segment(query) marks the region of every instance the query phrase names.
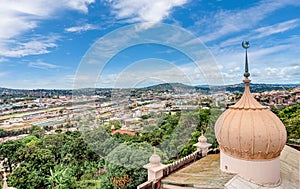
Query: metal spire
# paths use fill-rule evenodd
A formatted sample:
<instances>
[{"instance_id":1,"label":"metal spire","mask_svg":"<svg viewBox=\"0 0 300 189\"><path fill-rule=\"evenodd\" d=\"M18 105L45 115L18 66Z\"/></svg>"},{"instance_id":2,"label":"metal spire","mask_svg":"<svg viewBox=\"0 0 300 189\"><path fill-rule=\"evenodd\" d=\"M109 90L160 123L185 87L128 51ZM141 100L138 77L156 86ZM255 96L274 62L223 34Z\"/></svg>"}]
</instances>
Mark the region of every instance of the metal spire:
<instances>
[{"instance_id":1,"label":"metal spire","mask_svg":"<svg viewBox=\"0 0 300 189\"><path fill-rule=\"evenodd\" d=\"M242 42L242 46L245 50L246 48L246 52L244 53L246 53L245 60L245 71L244 75L247 79L250 75L251 74L247 71L249 71L248 67L248 63L247 50L249 48L249 41L244 41Z\"/></svg>"}]
</instances>

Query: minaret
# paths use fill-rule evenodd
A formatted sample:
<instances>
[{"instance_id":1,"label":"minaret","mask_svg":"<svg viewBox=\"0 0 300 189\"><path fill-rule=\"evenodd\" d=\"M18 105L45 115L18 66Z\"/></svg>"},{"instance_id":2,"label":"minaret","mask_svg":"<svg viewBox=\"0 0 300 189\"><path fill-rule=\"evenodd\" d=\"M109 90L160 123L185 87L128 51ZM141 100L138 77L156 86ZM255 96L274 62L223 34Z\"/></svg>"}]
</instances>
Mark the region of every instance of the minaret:
<instances>
[{"instance_id":1,"label":"minaret","mask_svg":"<svg viewBox=\"0 0 300 189\"><path fill-rule=\"evenodd\" d=\"M245 68L244 79L245 87L244 92L240 100L235 105L231 106L220 116L215 125L215 132L220 148L220 169L225 172L234 173L249 181L260 185L269 186L275 186L280 184L280 161L279 156L286 142L287 136L285 127L278 117L268 109L255 100L250 91L249 83L252 81L249 78L248 59L247 50L249 47L249 42L243 42L242 45L246 50L245 61Z\"/></svg>"}]
</instances>

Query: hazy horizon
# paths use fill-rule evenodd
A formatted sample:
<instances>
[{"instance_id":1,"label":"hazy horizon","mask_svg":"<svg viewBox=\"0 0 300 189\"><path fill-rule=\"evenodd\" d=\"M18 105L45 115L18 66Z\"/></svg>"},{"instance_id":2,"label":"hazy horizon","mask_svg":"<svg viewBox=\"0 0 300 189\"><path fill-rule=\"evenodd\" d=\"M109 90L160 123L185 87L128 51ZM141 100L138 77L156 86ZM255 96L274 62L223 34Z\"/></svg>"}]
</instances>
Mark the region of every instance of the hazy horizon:
<instances>
[{"instance_id":1,"label":"hazy horizon","mask_svg":"<svg viewBox=\"0 0 300 189\"><path fill-rule=\"evenodd\" d=\"M4 89L21 90L71 90L90 89L140 89L157 86L158 85L171 84L182 84L191 87L202 87L225 86L238 85L242 84L243 86L243 82L239 82L241 83L226 84L220 85L211 85L205 84L193 85L189 85L181 83L160 83L146 86L140 87L126 88L108 87L102 87L104 88L98 87L94 87L74 88L16 88L6 87L0 86L0 88ZM255 85L276 85L289 86L291 85L296 87L300 86L300 83L255 83L251 82L250 85L254 84Z\"/></svg>"}]
</instances>

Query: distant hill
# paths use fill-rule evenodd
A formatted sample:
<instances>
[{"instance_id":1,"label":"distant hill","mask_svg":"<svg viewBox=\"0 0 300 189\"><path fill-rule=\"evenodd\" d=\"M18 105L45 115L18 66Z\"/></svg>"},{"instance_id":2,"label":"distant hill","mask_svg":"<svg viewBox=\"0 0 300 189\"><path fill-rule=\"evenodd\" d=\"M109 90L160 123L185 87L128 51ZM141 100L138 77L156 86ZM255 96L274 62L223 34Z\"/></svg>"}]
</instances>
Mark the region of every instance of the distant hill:
<instances>
[{"instance_id":1,"label":"distant hill","mask_svg":"<svg viewBox=\"0 0 300 189\"><path fill-rule=\"evenodd\" d=\"M180 83L162 83L164 84L159 84L143 88L143 89L157 91L168 91L166 90L170 91L175 90L175 91L182 90L180 91L184 90L188 91L191 90L195 90L196 88L197 87L187 85Z\"/></svg>"},{"instance_id":2,"label":"distant hill","mask_svg":"<svg viewBox=\"0 0 300 189\"><path fill-rule=\"evenodd\" d=\"M72 94L72 90L68 90L52 89L30 89L32 90L26 89L19 89L1 88L0 86L0 95L13 95L14 97L27 95L36 96L44 96L51 95L49 96L56 95L67 95Z\"/></svg>"},{"instance_id":3,"label":"distant hill","mask_svg":"<svg viewBox=\"0 0 300 189\"><path fill-rule=\"evenodd\" d=\"M300 84L254 84L250 83L250 88L251 92L259 92L275 90L286 90L300 86ZM244 83L239 83L241 84L230 85L226 85L226 91L235 92L243 92L244 88Z\"/></svg>"},{"instance_id":4,"label":"distant hill","mask_svg":"<svg viewBox=\"0 0 300 189\"><path fill-rule=\"evenodd\" d=\"M147 87L142 88L134 89L134 91L138 91L151 90L159 92L172 91L179 91L184 92L195 91L208 92L212 89L217 90L233 92L244 92L244 83L230 85L218 86L201 85L195 86L186 85L181 83L162 83L164 84L159 84ZM40 96L64 95L70 95L78 93L91 94L91 95L98 94L106 93L113 90L131 90L129 89L121 89L103 88L99 88L95 89L89 88L77 90L70 90L48 89L35 89L31 90L21 89L17 89L1 88L0 86L0 95L14 94L14 96L21 96L25 95ZM275 90L286 90L297 87L300 87L300 84L254 84L250 83L250 87L252 92L259 92Z\"/></svg>"},{"instance_id":5,"label":"distant hill","mask_svg":"<svg viewBox=\"0 0 300 189\"><path fill-rule=\"evenodd\" d=\"M160 84L147 87L144 88L144 89L156 91L173 91L171 90L180 91L189 91L193 90L200 91L208 91L213 88L213 89L217 90L233 92L243 92L245 84L244 83L229 85L219 86L215 86L211 87L208 85L204 85L192 86L179 83L163 83L165 84ZM252 92L259 92L275 90L286 90L300 86L300 84L254 84L250 83L250 87Z\"/></svg>"}]
</instances>

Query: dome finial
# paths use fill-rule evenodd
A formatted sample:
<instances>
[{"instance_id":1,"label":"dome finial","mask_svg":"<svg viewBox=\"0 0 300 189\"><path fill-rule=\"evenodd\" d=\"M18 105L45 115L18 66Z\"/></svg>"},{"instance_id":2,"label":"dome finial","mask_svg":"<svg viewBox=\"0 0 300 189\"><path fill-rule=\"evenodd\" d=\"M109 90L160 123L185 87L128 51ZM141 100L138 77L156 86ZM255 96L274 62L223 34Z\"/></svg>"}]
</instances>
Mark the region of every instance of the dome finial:
<instances>
[{"instance_id":1,"label":"dome finial","mask_svg":"<svg viewBox=\"0 0 300 189\"><path fill-rule=\"evenodd\" d=\"M249 47L249 41L244 41L242 42L242 46L245 50L246 48L245 63L245 71L244 75L247 79L250 75L248 67L248 63L247 50Z\"/></svg>"}]
</instances>

